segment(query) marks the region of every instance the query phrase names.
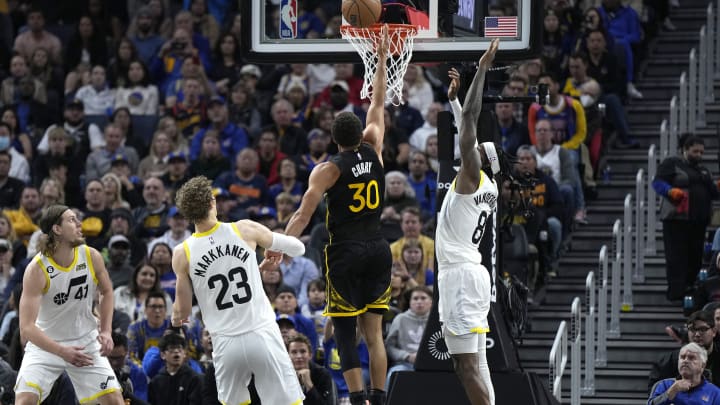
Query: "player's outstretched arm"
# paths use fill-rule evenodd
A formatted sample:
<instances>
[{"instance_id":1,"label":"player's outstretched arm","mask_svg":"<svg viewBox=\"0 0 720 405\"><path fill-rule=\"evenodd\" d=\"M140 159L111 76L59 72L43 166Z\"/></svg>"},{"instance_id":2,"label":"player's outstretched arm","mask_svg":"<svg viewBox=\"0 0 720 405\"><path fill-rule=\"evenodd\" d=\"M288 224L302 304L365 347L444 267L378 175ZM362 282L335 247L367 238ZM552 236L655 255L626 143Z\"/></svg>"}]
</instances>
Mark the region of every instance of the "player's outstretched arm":
<instances>
[{"instance_id":1,"label":"player's outstretched arm","mask_svg":"<svg viewBox=\"0 0 720 405\"><path fill-rule=\"evenodd\" d=\"M462 112L462 118L459 130L460 136L459 142L461 158L461 167L456 180L456 192L463 194L469 194L475 191L479 183L482 164L480 153L477 148L477 126L482 106L482 95L486 70L492 65L499 43L499 39L494 39L487 50L480 59L478 69L466 95L465 102Z\"/></svg>"},{"instance_id":2,"label":"player's outstretched arm","mask_svg":"<svg viewBox=\"0 0 720 405\"><path fill-rule=\"evenodd\" d=\"M27 267L23 279L23 292L20 299L20 305L19 324L22 342L30 341L35 345L41 349L59 356L68 362L78 367L87 366L92 365L93 358L84 352L84 347L74 346L65 346L52 339L36 326L36 322L45 288L49 288L50 279L46 277L44 270L33 260Z\"/></svg>"},{"instance_id":3,"label":"player's outstretched arm","mask_svg":"<svg viewBox=\"0 0 720 405\"><path fill-rule=\"evenodd\" d=\"M288 236L299 237L307 226L324 195L326 191L332 187L340 176L340 170L334 163L326 162L315 167L310 174L308 185L308 189L303 196L301 204L299 208L291 217L286 227L285 231Z\"/></svg>"},{"instance_id":4,"label":"player's outstretched arm","mask_svg":"<svg viewBox=\"0 0 720 405\"><path fill-rule=\"evenodd\" d=\"M180 327L184 322L188 322L191 313L192 305L192 290L191 281L189 277L189 264L187 254L185 249L187 248L186 241L175 247L173 251L172 264L173 270L176 275L176 287L175 300L172 309L171 322L174 327Z\"/></svg>"},{"instance_id":5,"label":"player's outstretched arm","mask_svg":"<svg viewBox=\"0 0 720 405\"><path fill-rule=\"evenodd\" d=\"M245 241L252 246L256 244L266 250L266 252L271 251L276 253L273 257L278 258L284 254L293 257L304 255L305 249L305 245L297 238L272 231L264 225L258 223L250 220L241 220L236 223Z\"/></svg>"},{"instance_id":6,"label":"player's outstretched arm","mask_svg":"<svg viewBox=\"0 0 720 405\"><path fill-rule=\"evenodd\" d=\"M114 346L111 335L112 331L112 320L114 308L114 298L112 282L106 269L104 261L100 253L95 248L87 247L90 251L94 271L97 282L98 290L100 294L98 306L100 318L100 333L98 339L101 345L101 356L109 355Z\"/></svg>"},{"instance_id":7,"label":"player's outstretched arm","mask_svg":"<svg viewBox=\"0 0 720 405\"><path fill-rule=\"evenodd\" d=\"M382 149L385 131L384 118L384 108L386 93L386 62L389 45L388 29L386 24L381 29L381 34L379 43L377 47L377 53L378 61L376 70L372 85L372 96L371 101L366 118L366 127L363 133L363 141L373 146L382 164Z\"/></svg>"}]
</instances>

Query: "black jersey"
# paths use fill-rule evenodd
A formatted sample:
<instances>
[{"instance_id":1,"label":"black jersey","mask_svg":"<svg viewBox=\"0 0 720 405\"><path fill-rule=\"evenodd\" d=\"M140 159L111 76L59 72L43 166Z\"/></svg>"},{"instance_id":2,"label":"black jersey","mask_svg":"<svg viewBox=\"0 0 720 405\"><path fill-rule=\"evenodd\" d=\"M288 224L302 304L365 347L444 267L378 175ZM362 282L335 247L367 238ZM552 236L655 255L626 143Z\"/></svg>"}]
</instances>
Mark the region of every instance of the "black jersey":
<instances>
[{"instance_id":1,"label":"black jersey","mask_svg":"<svg viewBox=\"0 0 720 405\"><path fill-rule=\"evenodd\" d=\"M384 169L374 149L363 142L357 149L338 153L329 160L340 169L341 174L337 181L325 194L328 212L326 224L330 235L331 241L348 239L359 240L368 240L382 237L380 230L380 218L384 204L385 180Z\"/></svg>"}]
</instances>

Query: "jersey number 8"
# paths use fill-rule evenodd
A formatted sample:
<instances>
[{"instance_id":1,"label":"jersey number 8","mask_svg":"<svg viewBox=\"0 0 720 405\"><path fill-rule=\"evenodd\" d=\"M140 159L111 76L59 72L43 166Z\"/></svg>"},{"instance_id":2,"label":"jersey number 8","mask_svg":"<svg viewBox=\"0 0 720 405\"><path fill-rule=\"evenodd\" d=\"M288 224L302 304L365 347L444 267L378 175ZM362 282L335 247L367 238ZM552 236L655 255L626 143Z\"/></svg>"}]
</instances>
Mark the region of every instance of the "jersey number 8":
<instances>
[{"instance_id":1,"label":"jersey number 8","mask_svg":"<svg viewBox=\"0 0 720 405\"><path fill-rule=\"evenodd\" d=\"M227 277L222 274L216 274L208 279L208 284L210 289L214 289L218 281L220 284L220 291L218 296L216 299L216 303L218 310L224 310L230 308L235 304L244 304L251 300L252 294L248 281L247 274L244 268L240 267L235 267L228 272ZM226 295L230 286L230 282L235 282L236 275L239 275L240 280L235 283L235 286L238 291L243 290L242 296L235 293L232 294L232 300L226 301Z\"/></svg>"},{"instance_id":2,"label":"jersey number 8","mask_svg":"<svg viewBox=\"0 0 720 405\"><path fill-rule=\"evenodd\" d=\"M355 190L353 197L353 201L357 201L357 205L349 205L348 207L352 213L358 213L367 207L369 209L376 209L379 205L380 201L379 188L378 184L376 180L372 180L367 183L353 183L348 185L348 189Z\"/></svg>"}]
</instances>

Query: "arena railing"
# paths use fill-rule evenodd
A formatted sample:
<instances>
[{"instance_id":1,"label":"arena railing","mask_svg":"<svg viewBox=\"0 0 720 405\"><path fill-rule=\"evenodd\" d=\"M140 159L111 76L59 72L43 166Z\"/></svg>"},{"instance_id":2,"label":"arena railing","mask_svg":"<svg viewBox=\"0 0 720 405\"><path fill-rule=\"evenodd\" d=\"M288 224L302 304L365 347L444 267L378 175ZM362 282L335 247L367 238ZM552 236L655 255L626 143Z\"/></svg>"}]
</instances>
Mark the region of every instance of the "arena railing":
<instances>
[{"instance_id":1,"label":"arena railing","mask_svg":"<svg viewBox=\"0 0 720 405\"><path fill-rule=\"evenodd\" d=\"M568 339L567 322L562 320L559 326L550 351L549 360L549 387L554 397L560 402L562 401L562 380L568 359Z\"/></svg>"},{"instance_id":2,"label":"arena railing","mask_svg":"<svg viewBox=\"0 0 720 405\"><path fill-rule=\"evenodd\" d=\"M620 322L619 323L621 307L620 294L621 268L623 244L622 242L623 236L621 219L617 219L613 226L613 235L614 243L611 282L611 301L610 326L607 332L607 338L617 338L621 337Z\"/></svg>"},{"instance_id":3,"label":"arena railing","mask_svg":"<svg viewBox=\"0 0 720 405\"><path fill-rule=\"evenodd\" d=\"M571 305L570 334L571 357L570 361L571 373L571 405L580 405L581 381L581 361L582 334L581 327L582 305L579 297L575 297Z\"/></svg>"},{"instance_id":4,"label":"arena railing","mask_svg":"<svg viewBox=\"0 0 720 405\"><path fill-rule=\"evenodd\" d=\"M689 98L688 92L689 88L688 79L688 75L686 71L683 71L680 77L679 101L678 122L678 133L680 134L687 133L689 130L688 118L689 102L688 98ZM673 138L671 135L671 140Z\"/></svg>"},{"instance_id":5,"label":"arena railing","mask_svg":"<svg viewBox=\"0 0 720 405\"><path fill-rule=\"evenodd\" d=\"M606 245L603 245L600 250L599 255L598 271L599 275L599 281L600 285L598 289L597 322L597 345L595 363L596 367L607 367L607 314L608 263L608 249Z\"/></svg>"},{"instance_id":6,"label":"arena railing","mask_svg":"<svg viewBox=\"0 0 720 405\"><path fill-rule=\"evenodd\" d=\"M585 286L586 293L585 300L587 309L585 319L585 352L584 379L581 391L582 396L593 396L595 393L595 339L596 305L596 297L594 272L590 271L587 276ZM573 358L572 362L575 362L575 358Z\"/></svg>"},{"instance_id":7,"label":"arena railing","mask_svg":"<svg viewBox=\"0 0 720 405\"><path fill-rule=\"evenodd\" d=\"M679 122L678 124L680 114L679 101L677 96L673 95L670 102L670 117L668 137L667 148L668 148L665 157L673 156L677 156L677 140L679 132Z\"/></svg>"},{"instance_id":8,"label":"arena railing","mask_svg":"<svg viewBox=\"0 0 720 405\"><path fill-rule=\"evenodd\" d=\"M646 206L645 195L645 174L644 169L640 168L637 173L636 178L635 203L635 260L632 278L633 283L645 283L644 265L645 251L645 238L646 222L645 210Z\"/></svg>"},{"instance_id":9,"label":"arena railing","mask_svg":"<svg viewBox=\"0 0 720 405\"><path fill-rule=\"evenodd\" d=\"M650 255L655 255L657 252L656 240L657 222L657 196L652 187L652 180L654 179L657 169L657 163L656 148L653 143L648 149L648 163L647 186L647 233L645 247L645 254Z\"/></svg>"},{"instance_id":10,"label":"arena railing","mask_svg":"<svg viewBox=\"0 0 720 405\"><path fill-rule=\"evenodd\" d=\"M697 82L697 91L696 122L695 128L706 127L706 103L707 93L706 89L708 81L707 78L707 39L706 34L707 30L705 24L700 31L700 43L699 48L700 50L697 55L697 73L698 77Z\"/></svg>"},{"instance_id":11,"label":"arena railing","mask_svg":"<svg viewBox=\"0 0 720 405\"><path fill-rule=\"evenodd\" d=\"M689 54L689 69L688 88L687 95L688 99L687 108L687 126L688 132L695 132L697 128L697 112L698 108L697 104L698 92L697 88L698 82L698 65L697 60L698 58L696 48L692 48Z\"/></svg>"},{"instance_id":12,"label":"arena railing","mask_svg":"<svg viewBox=\"0 0 720 405\"><path fill-rule=\"evenodd\" d=\"M633 307L632 276L633 269L632 262L632 245L633 219L632 194L627 194L624 201L623 236L623 294L621 310L624 312L628 312L632 311Z\"/></svg>"},{"instance_id":13,"label":"arena railing","mask_svg":"<svg viewBox=\"0 0 720 405\"><path fill-rule=\"evenodd\" d=\"M669 150L669 141L670 133L668 121L667 119L663 119L660 126L660 154L661 160L668 156Z\"/></svg>"}]
</instances>

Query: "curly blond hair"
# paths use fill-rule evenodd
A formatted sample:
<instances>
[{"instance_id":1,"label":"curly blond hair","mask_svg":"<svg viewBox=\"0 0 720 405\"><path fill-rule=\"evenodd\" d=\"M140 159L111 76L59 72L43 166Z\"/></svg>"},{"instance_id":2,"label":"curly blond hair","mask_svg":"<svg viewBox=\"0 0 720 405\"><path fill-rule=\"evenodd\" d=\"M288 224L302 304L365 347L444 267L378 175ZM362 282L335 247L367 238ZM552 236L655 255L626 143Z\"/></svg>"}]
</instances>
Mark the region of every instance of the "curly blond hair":
<instances>
[{"instance_id":1,"label":"curly blond hair","mask_svg":"<svg viewBox=\"0 0 720 405\"><path fill-rule=\"evenodd\" d=\"M196 223L208 218L208 216L213 198L212 189L212 184L210 180L204 176L197 176L187 181L176 193L176 205L180 212L186 219L192 223Z\"/></svg>"}]
</instances>

